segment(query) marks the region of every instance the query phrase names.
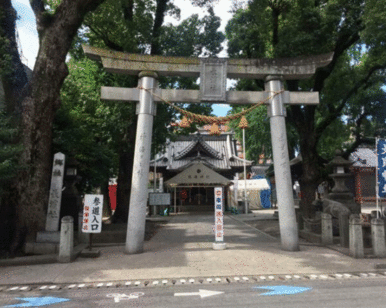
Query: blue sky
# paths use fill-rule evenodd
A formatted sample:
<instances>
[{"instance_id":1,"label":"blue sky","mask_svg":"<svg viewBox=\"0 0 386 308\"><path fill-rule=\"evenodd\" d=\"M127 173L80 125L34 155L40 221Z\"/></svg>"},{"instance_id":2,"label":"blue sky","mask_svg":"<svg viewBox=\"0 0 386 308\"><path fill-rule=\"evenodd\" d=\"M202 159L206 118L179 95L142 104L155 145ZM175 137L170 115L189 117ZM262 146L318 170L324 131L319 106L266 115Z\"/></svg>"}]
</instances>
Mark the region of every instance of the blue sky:
<instances>
[{"instance_id":1,"label":"blue sky","mask_svg":"<svg viewBox=\"0 0 386 308\"><path fill-rule=\"evenodd\" d=\"M38 51L38 37L36 29L36 24L35 17L29 3L29 0L12 0L12 4L17 11L19 16L17 23L17 27L21 46L22 60L26 65L32 69L35 63L35 59ZM224 30L225 26L231 15L228 11L231 6L231 0L219 0L217 5L215 7L215 14L222 18L221 30ZM191 6L190 1L182 0L175 0L174 3L181 8L181 21L192 14L203 14L202 10ZM221 105L213 105L214 114L218 116L225 116L230 109L229 105L223 104ZM178 23L177 21L167 17L166 22ZM226 53L222 52L219 56L226 57Z\"/></svg>"}]
</instances>

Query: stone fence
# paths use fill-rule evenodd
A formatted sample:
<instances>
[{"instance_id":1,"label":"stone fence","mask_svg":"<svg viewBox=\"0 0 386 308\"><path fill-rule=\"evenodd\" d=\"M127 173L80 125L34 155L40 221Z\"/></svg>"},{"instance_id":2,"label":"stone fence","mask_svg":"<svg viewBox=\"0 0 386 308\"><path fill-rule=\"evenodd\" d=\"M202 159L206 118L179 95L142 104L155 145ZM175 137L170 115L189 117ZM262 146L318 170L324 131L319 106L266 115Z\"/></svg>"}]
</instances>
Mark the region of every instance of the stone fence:
<instances>
[{"instance_id":1,"label":"stone fence","mask_svg":"<svg viewBox=\"0 0 386 308\"><path fill-rule=\"evenodd\" d=\"M348 249L349 255L355 258L365 258L365 251L375 257L381 258L386 257L386 243L385 234L386 218L378 218L375 210L371 214L353 214L349 215L346 213L339 215L339 219L334 219L338 222L340 247ZM337 244L337 236L334 242L334 227L336 227L333 223L333 216L328 213L321 213L319 218L311 222L306 220L302 220L299 214L298 218L300 234L302 237L312 241L320 242L324 245L332 245ZM371 248L371 252L366 248Z\"/></svg>"}]
</instances>

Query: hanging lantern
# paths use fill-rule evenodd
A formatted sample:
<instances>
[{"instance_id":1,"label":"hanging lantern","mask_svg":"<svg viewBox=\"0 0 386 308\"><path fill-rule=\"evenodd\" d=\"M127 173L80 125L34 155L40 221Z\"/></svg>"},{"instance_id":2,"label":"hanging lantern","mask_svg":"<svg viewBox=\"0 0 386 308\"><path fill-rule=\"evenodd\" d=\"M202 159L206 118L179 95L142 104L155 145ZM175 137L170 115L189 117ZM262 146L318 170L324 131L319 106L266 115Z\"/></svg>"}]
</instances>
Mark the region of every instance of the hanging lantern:
<instances>
[{"instance_id":1,"label":"hanging lantern","mask_svg":"<svg viewBox=\"0 0 386 308\"><path fill-rule=\"evenodd\" d=\"M211 127L209 134L212 135L220 135L220 132L218 124L215 122L214 122Z\"/></svg>"},{"instance_id":2,"label":"hanging lantern","mask_svg":"<svg viewBox=\"0 0 386 308\"><path fill-rule=\"evenodd\" d=\"M190 127L190 124L188 119L184 116L180 123L179 124L180 127L182 128L186 128Z\"/></svg>"},{"instance_id":3,"label":"hanging lantern","mask_svg":"<svg viewBox=\"0 0 386 308\"><path fill-rule=\"evenodd\" d=\"M238 126L239 128L244 129L249 128L248 122L247 121L245 117L246 116L242 116L242 117Z\"/></svg>"}]
</instances>

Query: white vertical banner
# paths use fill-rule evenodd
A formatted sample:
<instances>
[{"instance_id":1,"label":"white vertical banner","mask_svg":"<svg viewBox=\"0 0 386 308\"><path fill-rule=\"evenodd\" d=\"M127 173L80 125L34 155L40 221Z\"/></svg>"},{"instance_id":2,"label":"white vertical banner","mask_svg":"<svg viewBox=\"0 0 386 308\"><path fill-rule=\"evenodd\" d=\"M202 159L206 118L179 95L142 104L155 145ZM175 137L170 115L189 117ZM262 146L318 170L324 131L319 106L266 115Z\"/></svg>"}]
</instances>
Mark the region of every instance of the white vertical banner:
<instances>
[{"instance_id":1,"label":"white vertical banner","mask_svg":"<svg viewBox=\"0 0 386 308\"><path fill-rule=\"evenodd\" d=\"M83 213L83 217L82 232L87 233L100 233L102 228L102 221L103 199L103 195L90 195L86 194L85 199Z\"/></svg>"},{"instance_id":2,"label":"white vertical banner","mask_svg":"<svg viewBox=\"0 0 386 308\"><path fill-rule=\"evenodd\" d=\"M214 188L215 202L215 241L218 242L223 242L224 240L223 216L223 188L221 187L216 187Z\"/></svg>"}]
</instances>

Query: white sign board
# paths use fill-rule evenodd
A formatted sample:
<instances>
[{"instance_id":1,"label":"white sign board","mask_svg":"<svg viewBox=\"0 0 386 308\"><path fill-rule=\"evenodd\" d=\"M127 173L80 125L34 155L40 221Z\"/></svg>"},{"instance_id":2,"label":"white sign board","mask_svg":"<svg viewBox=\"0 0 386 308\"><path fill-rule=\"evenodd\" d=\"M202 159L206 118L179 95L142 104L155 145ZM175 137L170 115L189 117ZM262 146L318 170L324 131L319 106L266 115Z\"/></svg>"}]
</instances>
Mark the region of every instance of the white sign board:
<instances>
[{"instance_id":1,"label":"white sign board","mask_svg":"<svg viewBox=\"0 0 386 308\"><path fill-rule=\"evenodd\" d=\"M102 221L103 199L103 195L85 195L85 199L83 211L83 215L82 232L87 233L100 233L102 228Z\"/></svg>"},{"instance_id":2,"label":"white sign board","mask_svg":"<svg viewBox=\"0 0 386 308\"><path fill-rule=\"evenodd\" d=\"M46 231L59 231L59 223L61 202L63 182L65 162L65 155L62 153L56 153L54 156L52 173L50 190L48 207L47 212L46 227Z\"/></svg>"},{"instance_id":3,"label":"white sign board","mask_svg":"<svg viewBox=\"0 0 386 308\"><path fill-rule=\"evenodd\" d=\"M170 193L150 193L149 196L149 205L153 206L158 205L170 205L171 203L171 198Z\"/></svg>"},{"instance_id":4,"label":"white sign board","mask_svg":"<svg viewBox=\"0 0 386 308\"><path fill-rule=\"evenodd\" d=\"M216 187L214 188L215 202L215 241L218 242L222 242L224 241L223 220L223 191L222 187Z\"/></svg>"},{"instance_id":5,"label":"white sign board","mask_svg":"<svg viewBox=\"0 0 386 308\"><path fill-rule=\"evenodd\" d=\"M238 181L237 186L238 190L244 190L245 188L245 183L246 181L246 186L247 190L269 190L270 188L270 187L267 180L265 179L249 179L245 181L243 179L242 181ZM236 180L234 183L236 184Z\"/></svg>"}]
</instances>

